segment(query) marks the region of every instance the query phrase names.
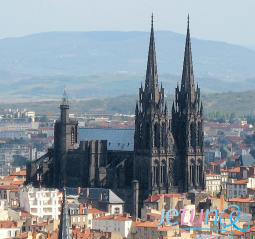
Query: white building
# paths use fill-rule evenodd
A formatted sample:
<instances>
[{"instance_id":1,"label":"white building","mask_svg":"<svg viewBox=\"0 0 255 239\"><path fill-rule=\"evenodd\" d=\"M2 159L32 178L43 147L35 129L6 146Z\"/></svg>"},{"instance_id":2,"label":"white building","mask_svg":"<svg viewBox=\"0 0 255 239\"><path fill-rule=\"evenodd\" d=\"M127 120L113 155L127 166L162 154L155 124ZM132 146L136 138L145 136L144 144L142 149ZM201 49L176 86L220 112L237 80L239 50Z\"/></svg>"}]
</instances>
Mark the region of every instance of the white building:
<instances>
[{"instance_id":1,"label":"white building","mask_svg":"<svg viewBox=\"0 0 255 239\"><path fill-rule=\"evenodd\" d=\"M92 222L92 229L97 230L99 230L103 232L111 232L119 234L123 237L128 238L131 232L132 222L132 218L127 215L108 215L110 216L105 216L93 219Z\"/></svg>"},{"instance_id":2,"label":"white building","mask_svg":"<svg viewBox=\"0 0 255 239\"><path fill-rule=\"evenodd\" d=\"M28 212L32 215L42 218L58 219L59 216L61 212L62 193L55 189L48 189L42 188L38 189L30 186L28 187L24 187L21 192L20 195L20 204L22 209Z\"/></svg>"},{"instance_id":3,"label":"white building","mask_svg":"<svg viewBox=\"0 0 255 239\"><path fill-rule=\"evenodd\" d=\"M8 212L8 204L7 200L3 199L0 199L0 214L1 218L0 216L1 220L0 218L1 221L5 221L8 220L9 217Z\"/></svg>"},{"instance_id":4,"label":"white building","mask_svg":"<svg viewBox=\"0 0 255 239\"><path fill-rule=\"evenodd\" d=\"M247 197L247 185L248 181L246 180L241 180L229 179L229 180L226 184L226 197L229 198L236 198Z\"/></svg>"},{"instance_id":5,"label":"white building","mask_svg":"<svg viewBox=\"0 0 255 239\"><path fill-rule=\"evenodd\" d=\"M247 188L254 189L255 189L255 177L252 177L248 178Z\"/></svg>"},{"instance_id":6,"label":"white building","mask_svg":"<svg viewBox=\"0 0 255 239\"><path fill-rule=\"evenodd\" d=\"M215 174L209 174L207 175L206 176L206 191L210 194L214 195L218 194L221 190L221 185L222 185L221 181L222 181L221 175Z\"/></svg>"},{"instance_id":7,"label":"white building","mask_svg":"<svg viewBox=\"0 0 255 239\"><path fill-rule=\"evenodd\" d=\"M31 118L32 122L35 122L35 119L36 115L34 111L27 111L26 113L25 111L25 116L29 118Z\"/></svg>"},{"instance_id":8,"label":"white building","mask_svg":"<svg viewBox=\"0 0 255 239\"><path fill-rule=\"evenodd\" d=\"M20 232L20 228L17 227L17 224L13 223L15 222L9 221L1 221L0 224L0 239L13 238L14 238L18 236Z\"/></svg>"}]
</instances>

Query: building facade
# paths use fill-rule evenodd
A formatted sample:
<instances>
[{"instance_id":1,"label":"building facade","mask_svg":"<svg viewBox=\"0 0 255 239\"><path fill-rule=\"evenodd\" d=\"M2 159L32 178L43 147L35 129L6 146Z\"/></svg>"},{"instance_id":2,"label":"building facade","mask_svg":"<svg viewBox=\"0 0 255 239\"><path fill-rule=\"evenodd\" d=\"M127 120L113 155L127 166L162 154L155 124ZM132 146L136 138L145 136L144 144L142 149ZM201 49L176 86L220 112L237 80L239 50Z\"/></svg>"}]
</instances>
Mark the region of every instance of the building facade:
<instances>
[{"instance_id":1,"label":"building facade","mask_svg":"<svg viewBox=\"0 0 255 239\"><path fill-rule=\"evenodd\" d=\"M214 195L215 196L221 192L222 190L222 180L221 175L217 174L209 174L207 175L206 176L206 190L210 195Z\"/></svg>"},{"instance_id":2,"label":"building facade","mask_svg":"<svg viewBox=\"0 0 255 239\"><path fill-rule=\"evenodd\" d=\"M40 218L49 219L53 219L57 220L58 219L61 212L62 197L62 193L55 189L51 189L43 188L39 189L31 187L24 187L20 193L20 205L22 209L28 212L32 215L36 216Z\"/></svg>"}]
</instances>

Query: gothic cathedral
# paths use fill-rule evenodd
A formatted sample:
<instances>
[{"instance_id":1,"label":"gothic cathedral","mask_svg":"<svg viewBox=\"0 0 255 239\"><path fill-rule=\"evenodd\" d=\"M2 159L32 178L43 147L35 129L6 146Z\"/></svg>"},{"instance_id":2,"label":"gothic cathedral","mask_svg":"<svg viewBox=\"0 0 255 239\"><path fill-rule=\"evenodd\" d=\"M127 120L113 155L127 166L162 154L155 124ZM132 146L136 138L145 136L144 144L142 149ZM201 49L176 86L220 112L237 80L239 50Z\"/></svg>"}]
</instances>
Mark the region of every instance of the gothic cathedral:
<instances>
[{"instance_id":1,"label":"gothic cathedral","mask_svg":"<svg viewBox=\"0 0 255 239\"><path fill-rule=\"evenodd\" d=\"M200 191L204 188L203 153L203 107L200 98L200 90L197 85L195 88L193 69L189 23L188 23L181 87L177 85L174 102L172 108L172 117L169 117L167 106L162 85L159 87L157 68L155 44L153 24L153 17L152 20L145 85L140 87L139 92L139 99L136 105L135 117L135 133L134 140L135 144L134 151L134 177L139 183L140 191L142 198L150 194L176 192L187 192L191 190L196 190Z\"/></svg>"},{"instance_id":2,"label":"gothic cathedral","mask_svg":"<svg viewBox=\"0 0 255 239\"><path fill-rule=\"evenodd\" d=\"M199 87L195 86L193 69L189 23L188 23L183 68L181 86L176 88L171 114L169 114L164 89L159 83L157 68L153 20L152 20L145 84L139 88L139 98L136 105L135 114L134 149L110 149L108 140L97 139L89 140L79 140L78 120L69 118L69 104L65 94L60 107L60 119L55 123L54 140L54 146L48 150L47 154L27 165L27 183L31 183L35 186L58 187L92 187L109 188L113 190L125 200L127 205L127 211L130 211L133 196L134 208L137 215L137 210L145 199L150 195L157 193L200 191L204 189L203 123L203 108L201 100Z\"/></svg>"}]
</instances>

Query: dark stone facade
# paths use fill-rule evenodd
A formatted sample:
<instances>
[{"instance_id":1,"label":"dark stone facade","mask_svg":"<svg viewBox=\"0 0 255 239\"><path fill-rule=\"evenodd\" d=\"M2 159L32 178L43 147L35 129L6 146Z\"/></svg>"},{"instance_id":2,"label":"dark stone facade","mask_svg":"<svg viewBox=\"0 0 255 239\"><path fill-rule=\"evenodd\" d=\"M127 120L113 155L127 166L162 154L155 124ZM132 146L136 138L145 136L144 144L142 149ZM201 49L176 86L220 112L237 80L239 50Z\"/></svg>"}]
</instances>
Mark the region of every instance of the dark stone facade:
<instances>
[{"instance_id":1,"label":"dark stone facade","mask_svg":"<svg viewBox=\"0 0 255 239\"><path fill-rule=\"evenodd\" d=\"M203 126L203 106L200 97L200 90L198 86L195 86L193 69L190 34L189 23L188 24L183 69L181 87L177 86L175 94L175 100L172 107L172 131L174 136L179 158L176 162L175 168L176 168L175 180L179 190L186 192L193 189L197 190L201 190L205 187L204 168L203 143L204 139Z\"/></svg>"},{"instance_id":2,"label":"dark stone facade","mask_svg":"<svg viewBox=\"0 0 255 239\"><path fill-rule=\"evenodd\" d=\"M134 179L138 180L140 187L141 198L144 198L150 194L159 193L166 193L172 191L174 186L173 169L173 164L177 158L174 140L171 130L171 120L168 114L168 109L165 101L164 88L159 86L157 69L153 22L152 23L147 68L145 84L144 89L142 85L139 90L139 100L137 103L136 108L134 151Z\"/></svg>"},{"instance_id":3,"label":"dark stone facade","mask_svg":"<svg viewBox=\"0 0 255 239\"><path fill-rule=\"evenodd\" d=\"M145 85L139 88L139 99L136 105L135 117L134 151L108 150L106 140L79 141L77 121L69 118L69 104L65 94L60 107L61 114L60 119L55 123L54 140L54 148L41 158L27 165L27 183L31 183L36 186L59 187L95 187L110 188L126 201L128 205L128 211L132 208L131 202L133 197L140 202L133 202L133 210L136 214L144 199L150 194L176 192L187 192L195 189L199 191L204 190L203 124L203 108L200 98L200 88L195 87L193 70L189 24L187 32L181 87L177 86L171 116L169 115L164 93L164 87L159 86L157 68L153 25L152 21ZM132 190L135 191L132 196Z\"/></svg>"}]
</instances>

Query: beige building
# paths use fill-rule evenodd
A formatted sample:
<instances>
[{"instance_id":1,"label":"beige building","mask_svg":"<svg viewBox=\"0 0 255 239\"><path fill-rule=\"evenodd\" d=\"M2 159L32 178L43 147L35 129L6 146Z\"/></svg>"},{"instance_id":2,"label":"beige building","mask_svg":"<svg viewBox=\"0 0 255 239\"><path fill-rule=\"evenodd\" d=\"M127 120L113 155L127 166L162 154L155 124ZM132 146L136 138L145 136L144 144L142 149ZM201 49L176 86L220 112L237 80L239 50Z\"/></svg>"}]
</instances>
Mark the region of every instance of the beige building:
<instances>
[{"instance_id":1,"label":"beige building","mask_svg":"<svg viewBox=\"0 0 255 239\"><path fill-rule=\"evenodd\" d=\"M234 198L243 197L247 197L247 185L248 181L247 180L243 180L229 179L227 183L226 184L226 198Z\"/></svg>"},{"instance_id":2,"label":"beige building","mask_svg":"<svg viewBox=\"0 0 255 239\"><path fill-rule=\"evenodd\" d=\"M180 226L170 226L166 224L162 225L164 226L159 226L158 227L157 222L146 221L144 222L135 222L132 229L132 239L171 239L176 238L180 239L184 238L194 238L194 233L195 233L192 229L191 231L187 230L188 231L178 230Z\"/></svg>"},{"instance_id":3,"label":"beige building","mask_svg":"<svg viewBox=\"0 0 255 239\"><path fill-rule=\"evenodd\" d=\"M13 238L17 237L20 233L20 229L17 224L18 223L16 223L12 221L0 221L0 239Z\"/></svg>"},{"instance_id":4,"label":"beige building","mask_svg":"<svg viewBox=\"0 0 255 239\"><path fill-rule=\"evenodd\" d=\"M119 238L115 238L118 239L127 238L131 238L131 230L132 224L133 222L131 217L127 215L123 214L125 215L110 215L97 218L93 219L92 222L92 229L94 230L98 230L104 232L110 232L116 234L114 235L119 235Z\"/></svg>"},{"instance_id":5,"label":"beige building","mask_svg":"<svg viewBox=\"0 0 255 239\"><path fill-rule=\"evenodd\" d=\"M239 206L241 211L246 214L250 213L255 212L255 198L242 198L238 197L240 198L232 198L227 201L229 205L234 205L232 204Z\"/></svg>"},{"instance_id":6,"label":"beige building","mask_svg":"<svg viewBox=\"0 0 255 239\"><path fill-rule=\"evenodd\" d=\"M87 228L92 229L92 220L106 215L106 213L102 211L95 208L87 208L85 207L81 204L70 204L69 207L69 215L70 225L73 226L81 228Z\"/></svg>"}]
</instances>

